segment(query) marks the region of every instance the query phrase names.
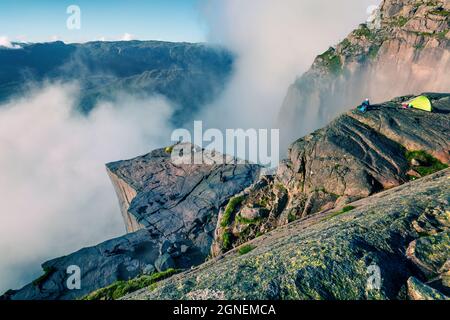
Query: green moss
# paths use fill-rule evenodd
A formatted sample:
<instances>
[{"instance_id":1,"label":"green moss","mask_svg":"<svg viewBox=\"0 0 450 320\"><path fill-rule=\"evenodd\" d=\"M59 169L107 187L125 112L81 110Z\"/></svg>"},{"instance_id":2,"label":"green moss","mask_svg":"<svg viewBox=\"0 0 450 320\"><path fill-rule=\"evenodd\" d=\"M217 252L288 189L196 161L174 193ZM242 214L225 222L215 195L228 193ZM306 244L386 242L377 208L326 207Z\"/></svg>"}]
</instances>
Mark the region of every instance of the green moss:
<instances>
[{"instance_id":1,"label":"green moss","mask_svg":"<svg viewBox=\"0 0 450 320\"><path fill-rule=\"evenodd\" d=\"M375 40L376 38L376 33L370 29L368 28L366 24L361 24L357 30L355 30L353 34L357 37L360 38L365 38L369 40Z\"/></svg>"},{"instance_id":2,"label":"green moss","mask_svg":"<svg viewBox=\"0 0 450 320\"><path fill-rule=\"evenodd\" d=\"M225 209L221 222L221 227L225 228L231 224L231 216L232 214L235 210L237 206L241 204L245 197L241 196L237 196L239 197L233 197L228 203Z\"/></svg>"},{"instance_id":3,"label":"green moss","mask_svg":"<svg viewBox=\"0 0 450 320\"><path fill-rule=\"evenodd\" d=\"M239 245L246 242L254 238L251 235L255 225L249 225L246 227L242 229L237 236L237 239L234 241L232 242L236 245ZM234 233L233 236L235 236Z\"/></svg>"},{"instance_id":4,"label":"green moss","mask_svg":"<svg viewBox=\"0 0 450 320\"><path fill-rule=\"evenodd\" d=\"M445 16L443 17L448 17L450 13L450 11L446 10L442 8L441 9L430 11L430 14L434 15Z\"/></svg>"},{"instance_id":5,"label":"green moss","mask_svg":"<svg viewBox=\"0 0 450 320\"><path fill-rule=\"evenodd\" d=\"M450 232L442 232L437 234L425 237L418 239L416 245L415 250L415 254L416 258L429 268L437 273L442 267L446 262L450 254Z\"/></svg>"},{"instance_id":6,"label":"green moss","mask_svg":"<svg viewBox=\"0 0 450 320\"><path fill-rule=\"evenodd\" d=\"M172 268L165 271L152 274L153 275L144 275L137 278L126 281L117 281L111 285L107 287L97 290L89 294L82 298L82 300L116 300L126 295L127 294L146 287L152 288L154 289L157 282L167 278L181 271L182 270Z\"/></svg>"},{"instance_id":7,"label":"green moss","mask_svg":"<svg viewBox=\"0 0 450 320\"><path fill-rule=\"evenodd\" d=\"M394 18L392 22L392 25L397 27L401 27L405 26L409 19L403 16L399 16L399 17Z\"/></svg>"},{"instance_id":8,"label":"green moss","mask_svg":"<svg viewBox=\"0 0 450 320\"><path fill-rule=\"evenodd\" d=\"M237 215L236 218L236 222L240 223L241 224L256 224L262 221L262 219L260 218L251 219L245 218L239 215Z\"/></svg>"},{"instance_id":9,"label":"green moss","mask_svg":"<svg viewBox=\"0 0 450 320\"><path fill-rule=\"evenodd\" d=\"M340 44L341 45L343 49L345 49L349 47L350 47L351 43L348 39L344 39Z\"/></svg>"},{"instance_id":10,"label":"green moss","mask_svg":"<svg viewBox=\"0 0 450 320\"><path fill-rule=\"evenodd\" d=\"M268 202L267 199L264 198L262 199L258 202L257 201L256 206L262 208L266 208L268 206Z\"/></svg>"},{"instance_id":11,"label":"green moss","mask_svg":"<svg viewBox=\"0 0 450 320\"><path fill-rule=\"evenodd\" d=\"M425 300L433 300L437 301L442 300L448 300L448 297L447 297L439 291L433 288L422 282L413 276L413 277L409 278L408 281L408 286Z\"/></svg>"},{"instance_id":12,"label":"green moss","mask_svg":"<svg viewBox=\"0 0 450 320\"><path fill-rule=\"evenodd\" d=\"M297 220L297 218L296 214L291 211L290 213L289 211L288 218L288 223L290 223L296 220Z\"/></svg>"},{"instance_id":13,"label":"green moss","mask_svg":"<svg viewBox=\"0 0 450 320\"><path fill-rule=\"evenodd\" d=\"M286 187L281 183L277 183L275 186L275 188L276 188L281 191L286 191Z\"/></svg>"},{"instance_id":14,"label":"green moss","mask_svg":"<svg viewBox=\"0 0 450 320\"><path fill-rule=\"evenodd\" d=\"M445 31L438 32L436 33L422 32L410 31L413 33L420 36L427 37L434 37L442 40L445 39L447 34L449 30L443 30Z\"/></svg>"},{"instance_id":15,"label":"green moss","mask_svg":"<svg viewBox=\"0 0 450 320\"><path fill-rule=\"evenodd\" d=\"M369 38L371 35L371 31L366 25L362 25L354 32L355 36L362 38L361 37Z\"/></svg>"},{"instance_id":16,"label":"green moss","mask_svg":"<svg viewBox=\"0 0 450 320\"><path fill-rule=\"evenodd\" d=\"M439 5L438 1L425 1L427 2L422 1L418 1L415 5L416 8L420 7L422 5L430 7L435 7Z\"/></svg>"},{"instance_id":17,"label":"green moss","mask_svg":"<svg viewBox=\"0 0 450 320\"><path fill-rule=\"evenodd\" d=\"M379 49L380 51L380 46L371 46L369 50L368 55L370 59L375 59L378 55Z\"/></svg>"},{"instance_id":18,"label":"green moss","mask_svg":"<svg viewBox=\"0 0 450 320\"><path fill-rule=\"evenodd\" d=\"M429 154L424 151L420 150L418 151L407 151L405 155L406 159L410 162L414 159L420 163L420 166L414 167L414 170L418 172L422 177L429 175L441 170L446 169L449 165L444 164Z\"/></svg>"},{"instance_id":19,"label":"green moss","mask_svg":"<svg viewBox=\"0 0 450 320\"><path fill-rule=\"evenodd\" d=\"M240 247L238 251L239 255L244 255L255 249L255 246L249 245L244 245Z\"/></svg>"},{"instance_id":20,"label":"green moss","mask_svg":"<svg viewBox=\"0 0 450 320\"><path fill-rule=\"evenodd\" d=\"M335 74L339 74L342 70L342 65L341 58L338 56L333 48L331 48L321 55L319 57L321 60L322 66L326 68L330 73Z\"/></svg>"},{"instance_id":21,"label":"green moss","mask_svg":"<svg viewBox=\"0 0 450 320\"><path fill-rule=\"evenodd\" d=\"M149 292L156 290L158 286L158 283L156 282L152 284L148 287L148 291L151 291Z\"/></svg>"},{"instance_id":22,"label":"green moss","mask_svg":"<svg viewBox=\"0 0 450 320\"><path fill-rule=\"evenodd\" d=\"M225 250L229 250L231 246L232 239L232 235L231 232L228 231L224 233L222 237L222 249Z\"/></svg>"},{"instance_id":23,"label":"green moss","mask_svg":"<svg viewBox=\"0 0 450 320\"><path fill-rule=\"evenodd\" d=\"M437 38L442 40L445 39L448 32L448 30L444 30L446 31L443 31L436 33L436 36Z\"/></svg>"},{"instance_id":24,"label":"green moss","mask_svg":"<svg viewBox=\"0 0 450 320\"><path fill-rule=\"evenodd\" d=\"M343 213L348 212L356 208L356 207L349 205L350 206L346 206L341 210L342 212Z\"/></svg>"},{"instance_id":25,"label":"green moss","mask_svg":"<svg viewBox=\"0 0 450 320\"><path fill-rule=\"evenodd\" d=\"M43 269L45 273L31 283L34 283L32 284L39 287L40 286L57 270L53 267L44 267Z\"/></svg>"},{"instance_id":26,"label":"green moss","mask_svg":"<svg viewBox=\"0 0 450 320\"><path fill-rule=\"evenodd\" d=\"M333 213L321 220L323 221L327 221L335 217L343 214L352 210L356 208L356 207L349 205L350 206L346 206L339 211Z\"/></svg>"}]
</instances>

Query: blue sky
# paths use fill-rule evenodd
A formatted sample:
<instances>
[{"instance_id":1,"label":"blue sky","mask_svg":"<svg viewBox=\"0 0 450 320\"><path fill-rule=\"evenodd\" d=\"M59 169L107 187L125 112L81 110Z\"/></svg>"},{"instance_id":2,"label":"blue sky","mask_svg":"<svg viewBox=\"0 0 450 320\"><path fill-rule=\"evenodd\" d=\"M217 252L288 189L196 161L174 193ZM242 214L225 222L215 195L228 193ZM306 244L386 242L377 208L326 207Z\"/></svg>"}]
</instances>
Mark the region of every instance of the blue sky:
<instances>
[{"instance_id":1,"label":"blue sky","mask_svg":"<svg viewBox=\"0 0 450 320\"><path fill-rule=\"evenodd\" d=\"M138 39L152 39L159 40L201 42L205 40L206 28L200 17L200 0L94 0L0 0L0 36L7 36L11 40L21 39L32 42L47 41L58 38L67 42L81 42L99 39L103 37L109 40L115 40L127 33ZM78 5L81 10L81 30L67 30L66 21L69 16L66 12L68 5Z\"/></svg>"}]
</instances>

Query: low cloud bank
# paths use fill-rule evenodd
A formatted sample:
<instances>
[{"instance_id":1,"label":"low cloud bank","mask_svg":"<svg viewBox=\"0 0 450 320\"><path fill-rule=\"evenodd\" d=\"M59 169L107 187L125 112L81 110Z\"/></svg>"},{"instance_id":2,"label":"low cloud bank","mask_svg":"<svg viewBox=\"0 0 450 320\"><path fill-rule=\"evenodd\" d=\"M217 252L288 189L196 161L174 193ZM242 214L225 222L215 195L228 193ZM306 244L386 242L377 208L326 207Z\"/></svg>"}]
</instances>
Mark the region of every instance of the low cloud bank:
<instances>
[{"instance_id":1,"label":"low cloud bank","mask_svg":"<svg viewBox=\"0 0 450 320\"><path fill-rule=\"evenodd\" d=\"M290 84L312 65L314 57L342 39L360 23L364 22L368 16L368 7L381 1L379 0L344 0L340 1L318 0L249 0L245 1L235 0L204 0L203 5L203 16L206 20L209 31L209 41L222 44L236 53L235 74L224 93L213 105L208 107L198 118L204 119L209 127L226 128L269 128L274 127L278 112Z\"/></svg>"},{"instance_id":2,"label":"low cloud bank","mask_svg":"<svg viewBox=\"0 0 450 320\"><path fill-rule=\"evenodd\" d=\"M99 103L89 116L84 116L74 111L79 89L76 85L51 84L41 88L35 88L28 94L0 107L0 195L2 206L0 213L0 292L23 285L41 274L40 265L44 261L125 233L125 229L115 194L104 167L104 163L136 156L168 143L171 131L169 123L173 108L163 99L158 97L138 98L119 93L114 103Z\"/></svg>"},{"instance_id":3,"label":"low cloud bank","mask_svg":"<svg viewBox=\"0 0 450 320\"><path fill-rule=\"evenodd\" d=\"M21 49L21 46L16 44L12 43L8 37L4 36L0 36L0 47L2 47L10 49Z\"/></svg>"}]
</instances>

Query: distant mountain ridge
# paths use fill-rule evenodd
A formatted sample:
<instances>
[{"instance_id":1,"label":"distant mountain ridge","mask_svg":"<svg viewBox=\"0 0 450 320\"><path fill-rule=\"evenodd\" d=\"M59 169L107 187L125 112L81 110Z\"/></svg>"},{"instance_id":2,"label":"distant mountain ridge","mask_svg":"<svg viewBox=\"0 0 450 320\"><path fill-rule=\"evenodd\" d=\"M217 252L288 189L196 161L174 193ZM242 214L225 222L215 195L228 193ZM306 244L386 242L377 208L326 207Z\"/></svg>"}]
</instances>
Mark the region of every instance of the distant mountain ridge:
<instances>
[{"instance_id":1,"label":"distant mountain ridge","mask_svg":"<svg viewBox=\"0 0 450 320\"><path fill-rule=\"evenodd\" d=\"M22 93L30 83L42 84L45 80L67 82L76 81L80 83L82 95L79 99L79 109L84 112L89 112L99 100L112 100L118 91L139 95L149 95L158 94L166 97L176 106L175 122L180 123L205 104L211 102L224 87L233 69L233 55L225 49L204 44L186 43L176 43L156 41L90 42L82 44L66 44L60 41L50 43L20 44L21 49L11 49L0 47L0 103Z\"/></svg>"}]
</instances>

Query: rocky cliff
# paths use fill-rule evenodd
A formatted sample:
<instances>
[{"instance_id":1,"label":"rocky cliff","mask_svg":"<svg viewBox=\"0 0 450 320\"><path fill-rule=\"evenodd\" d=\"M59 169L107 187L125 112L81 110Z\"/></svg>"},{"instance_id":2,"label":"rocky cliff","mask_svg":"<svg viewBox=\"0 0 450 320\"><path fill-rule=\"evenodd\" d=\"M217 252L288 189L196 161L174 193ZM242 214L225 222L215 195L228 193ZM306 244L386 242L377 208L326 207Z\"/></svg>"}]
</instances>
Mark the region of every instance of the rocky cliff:
<instances>
[{"instance_id":1,"label":"rocky cliff","mask_svg":"<svg viewBox=\"0 0 450 320\"><path fill-rule=\"evenodd\" d=\"M3 298L14 299L75 299L90 293L89 298L115 299L133 290L151 285L152 291L146 290L135 294L129 298L256 298L343 299L444 298L448 296L449 218L449 171L445 169L450 162L450 94L429 94L434 112L400 108L402 103L412 97L400 97L379 105L373 105L365 114L355 110L342 114L328 125L294 142L289 149L288 158L281 163L275 175L262 175L259 166L246 163L225 163L214 161L202 164L183 164L173 160L173 147L157 150L137 158L108 164L107 169L117 192L128 235L43 263L45 274L20 290L8 292ZM67 290L67 268L72 265L80 266L82 290ZM198 269L159 284L153 282L176 269L186 269L203 263L209 257L209 261ZM368 269L381 271L381 283L376 291L366 289ZM218 160L224 157L186 144L184 154L199 155Z\"/></svg>"},{"instance_id":2,"label":"rocky cliff","mask_svg":"<svg viewBox=\"0 0 450 320\"><path fill-rule=\"evenodd\" d=\"M258 178L260 169L259 165L213 162L208 165L178 164L171 161L171 148L157 150L137 158L108 164L107 169L118 195L128 234L47 262L43 264L44 275L20 290L8 292L4 297L11 299L73 299L82 297L91 292L119 281L125 281L143 275L180 268L185 269L203 262L208 257L213 240L219 209L235 194L252 184ZM81 290L69 290L65 284L68 277L67 268L74 265L81 269ZM192 153L199 154L203 151L189 145Z\"/></svg>"},{"instance_id":3,"label":"rocky cliff","mask_svg":"<svg viewBox=\"0 0 450 320\"><path fill-rule=\"evenodd\" d=\"M213 255L219 255L279 226L321 211L333 209L397 186L447 167L450 162L450 94L427 94L434 106L434 113L411 109L402 109L402 103L411 98L410 96L397 98L385 103L374 105L365 113L354 110L342 114L326 126L296 141L289 147L288 158L282 161L275 176L264 176L253 185L234 197L226 207L221 210L213 250Z\"/></svg>"},{"instance_id":4,"label":"rocky cliff","mask_svg":"<svg viewBox=\"0 0 450 320\"><path fill-rule=\"evenodd\" d=\"M450 2L445 0L430 1L414 0L384 0L370 22L361 25L339 44L317 57L311 69L299 78L290 86L279 115L279 124L286 144L301 136L321 127L333 119L337 115L351 106L355 106L368 96L373 102L386 101L392 97L423 92L448 92L450 85L450 49L449 18Z\"/></svg>"}]
</instances>

